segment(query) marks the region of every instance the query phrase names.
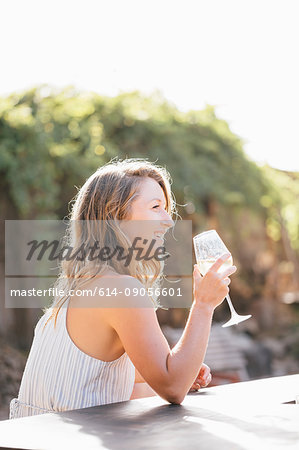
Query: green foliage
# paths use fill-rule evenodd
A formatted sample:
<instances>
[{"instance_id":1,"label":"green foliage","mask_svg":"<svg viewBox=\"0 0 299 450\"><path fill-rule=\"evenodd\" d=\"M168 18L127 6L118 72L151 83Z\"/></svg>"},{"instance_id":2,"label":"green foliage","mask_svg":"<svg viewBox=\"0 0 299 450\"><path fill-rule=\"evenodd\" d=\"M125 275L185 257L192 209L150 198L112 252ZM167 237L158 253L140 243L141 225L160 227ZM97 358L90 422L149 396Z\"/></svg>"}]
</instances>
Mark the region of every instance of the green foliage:
<instances>
[{"instance_id":1,"label":"green foliage","mask_svg":"<svg viewBox=\"0 0 299 450\"><path fill-rule=\"evenodd\" d=\"M0 98L0 175L2 218L7 218L7 210L11 219L34 219L63 218L69 213L68 204L84 181L99 167L116 157L142 157L166 167L172 176L174 193L177 201L181 205L178 210L182 218L192 219L195 233L207 227L219 227L224 240L232 251L236 263L240 268L240 275L232 285L232 292L242 310L242 300L245 310L249 298L259 298L263 296L263 289L267 286L266 296L277 296L277 285L269 292L269 272L274 266L276 256L286 258L285 244L281 238L282 223L288 234L293 250L299 252L299 175L275 170L269 167L260 167L248 159L243 150L241 139L232 133L226 121L217 118L213 107L209 105L202 111L180 112L158 92L149 97L142 96L138 91L122 94L113 98L78 92L72 87L55 91L45 85L20 94L13 94L5 98Z\"/></svg>"},{"instance_id":2,"label":"green foliage","mask_svg":"<svg viewBox=\"0 0 299 450\"><path fill-rule=\"evenodd\" d=\"M295 250L299 251L299 173L282 171L266 166L263 169L263 176L271 185L271 197L269 194L262 197L260 201L268 210L267 231L271 238L277 241L281 239L281 221L285 223L292 246Z\"/></svg>"},{"instance_id":3,"label":"green foliage","mask_svg":"<svg viewBox=\"0 0 299 450\"><path fill-rule=\"evenodd\" d=\"M269 220L268 228L275 234L275 218L272 212L273 205L282 209L293 243L298 236L298 217L295 201L298 196L298 177L293 179L287 174L268 168L261 168L248 159L242 148L242 141L231 132L227 123L217 117L213 107L209 105L202 111L180 112L157 91L150 97L143 96L137 91L122 94L113 98L105 97L90 93L81 93L70 87L63 90L53 91L45 85L20 94L13 94L0 100L0 162L1 184L8 192L10 200L18 218L39 218L62 217L68 213L66 206L72 197L76 194L76 190L94 170L114 157L144 157L166 167L172 175L174 192L178 202L189 205L179 211L182 216L188 218L188 214L199 213L208 214L210 202L215 202L233 215L242 208L249 209Z\"/></svg>"}]
</instances>

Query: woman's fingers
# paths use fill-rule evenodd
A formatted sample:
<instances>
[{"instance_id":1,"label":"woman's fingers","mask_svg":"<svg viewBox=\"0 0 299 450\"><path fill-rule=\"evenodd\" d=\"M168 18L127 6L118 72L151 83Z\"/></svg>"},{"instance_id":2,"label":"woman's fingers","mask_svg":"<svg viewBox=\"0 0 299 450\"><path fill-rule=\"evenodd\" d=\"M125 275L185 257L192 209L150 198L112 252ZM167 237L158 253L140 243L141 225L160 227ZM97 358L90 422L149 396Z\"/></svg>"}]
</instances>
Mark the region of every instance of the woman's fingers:
<instances>
[{"instance_id":1,"label":"woman's fingers","mask_svg":"<svg viewBox=\"0 0 299 450\"><path fill-rule=\"evenodd\" d=\"M203 278L202 274L200 272L199 267L196 263L194 266L194 270L193 273L196 278L199 279Z\"/></svg>"},{"instance_id":2,"label":"woman's fingers","mask_svg":"<svg viewBox=\"0 0 299 450\"><path fill-rule=\"evenodd\" d=\"M200 384L201 387L206 387L210 382L212 378L211 374L210 367L203 363L200 370L197 378L195 381L195 383Z\"/></svg>"},{"instance_id":3,"label":"woman's fingers","mask_svg":"<svg viewBox=\"0 0 299 450\"><path fill-rule=\"evenodd\" d=\"M208 386L212 379L212 375L210 374L208 378L204 387Z\"/></svg>"},{"instance_id":4,"label":"woman's fingers","mask_svg":"<svg viewBox=\"0 0 299 450\"><path fill-rule=\"evenodd\" d=\"M229 276L233 274L236 270L236 266L229 265L222 272L217 270L226 266L220 267L226 262L230 264L232 260L228 261L231 257L230 252L217 259L217 260L203 277L201 274L198 265L194 265L193 280L193 294L196 303L200 305L207 304L214 308L220 304L228 294L229 290L228 286L230 283Z\"/></svg>"},{"instance_id":5,"label":"woman's fingers","mask_svg":"<svg viewBox=\"0 0 299 450\"><path fill-rule=\"evenodd\" d=\"M205 377L200 380L199 379L200 385L201 387L205 387L210 383L212 379L212 375L209 373L207 377Z\"/></svg>"},{"instance_id":6,"label":"woman's fingers","mask_svg":"<svg viewBox=\"0 0 299 450\"><path fill-rule=\"evenodd\" d=\"M207 377L210 373L211 371L209 366L204 363L203 362L199 372L199 378L202 377Z\"/></svg>"},{"instance_id":7,"label":"woman's fingers","mask_svg":"<svg viewBox=\"0 0 299 450\"><path fill-rule=\"evenodd\" d=\"M218 272L218 271L224 263L226 261L230 258L231 258L231 254L230 253L226 253L226 254L221 255L211 267L209 270L211 272ZM219 275L222 277L220 278L225 278L231 275L236 272L237 268L236 266L232 265L225 270L225 271L219 273Z\"/></svg>"},{"instance_id":8,"label":"woman's fingers","mask_svg":"<svg viewBox=\"0 0 299 450\"><path fill-rule=\"evenodd\" d=\"M201 387L202 386L198 383L197 382L193 383L193 384L190 389L190 392L193 392L198 391Z\"/></svg>"},{"instance_id":9,"label":"woman's fingers","mask_svg":"<svg viewBox=\"0 0 299 450\"><path fill-rule=\"evenodd\" d=\"M223 281L224 284L228 286L231 282L230 278L225 278Z\"/></svg>"},{"instance_id":10,"label":"woman's fingers","mask_svg":"<svg viewBox=\"0 0 299 450\"><path fill-rule=\"evenodd\" d=\"M232 255L230 253L226 253L226 254L221 255L210 268L209 271L217 272L224 262L229 259Z\"/></svg>"},{"instance_id":11,"label":"woman's fingers","mask_svg":"<svg viewBox=\"0 0 299 450\"><path fill-rule=\"evenodd\" d=\"M190 389L190 392L195 392L202 388L206 387L210 383L212 379L212 374L211 376L210 370L208 366L205 366L204 368L203 366L200 372L201 375L197 378Z\"/></svg>"},{"instance_id":12,"label":"woman's fingers","mask_svg":"<svg viewBox=\"0 0 299 450\"><path fill-rule=\"evenodd\" d=\"M221 278L225 278L230 276L231 275L236 272L237 268L237 267L233 265L231 266L227 269L224 271L220 273L221 277Z\"/></svg>"}]
</instances>

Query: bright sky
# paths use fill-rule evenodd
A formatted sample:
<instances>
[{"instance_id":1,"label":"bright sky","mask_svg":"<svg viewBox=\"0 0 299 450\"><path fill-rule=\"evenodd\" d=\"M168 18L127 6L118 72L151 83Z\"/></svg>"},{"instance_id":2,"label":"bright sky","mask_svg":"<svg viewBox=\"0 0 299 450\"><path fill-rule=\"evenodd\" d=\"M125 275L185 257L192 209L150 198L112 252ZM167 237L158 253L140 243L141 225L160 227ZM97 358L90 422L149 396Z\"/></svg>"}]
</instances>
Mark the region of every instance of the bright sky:
<instances>
[{"instance_id":1,"label":"bright sky","mask_svg":"<svg viewBox=\"0 0 299 450\"><path fill-rule=\"evenodd\" d=\"M0 4L1 23L0 27L1 57L0 94L6 94L44 83L63 87L71 84L81 89L92 90L104 95L116 95L120 92L138 89L148 94L158 89L181 110L204 108L206 103L215 105L218 115L228 121L233 132L245 140L245 151L255 161L266 162L275 167L287 170L299 170L299 135L298 131L299 79L298 50L299 36L297 0L93 0L9 0Z\"/></svg>"}]
</instances>

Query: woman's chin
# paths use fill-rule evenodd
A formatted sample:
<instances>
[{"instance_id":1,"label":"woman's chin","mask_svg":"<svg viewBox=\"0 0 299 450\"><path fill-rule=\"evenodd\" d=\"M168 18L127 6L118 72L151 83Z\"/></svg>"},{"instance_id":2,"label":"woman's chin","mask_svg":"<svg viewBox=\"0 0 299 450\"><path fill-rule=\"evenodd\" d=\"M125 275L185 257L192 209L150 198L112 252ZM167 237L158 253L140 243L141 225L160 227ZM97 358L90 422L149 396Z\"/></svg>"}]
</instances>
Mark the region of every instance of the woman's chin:
<instances>
[{"instance_id":1,"label":"woman's chin","mask_svg":"<svg viewBox=\"0 0 299 450\"><path fill-rule=\"evenodd\" d=\"M164 244L164 237L161 237L155 236L151 239L154 240L160 245L162 244L160 243Z\"/></svg>"}]
</instances>

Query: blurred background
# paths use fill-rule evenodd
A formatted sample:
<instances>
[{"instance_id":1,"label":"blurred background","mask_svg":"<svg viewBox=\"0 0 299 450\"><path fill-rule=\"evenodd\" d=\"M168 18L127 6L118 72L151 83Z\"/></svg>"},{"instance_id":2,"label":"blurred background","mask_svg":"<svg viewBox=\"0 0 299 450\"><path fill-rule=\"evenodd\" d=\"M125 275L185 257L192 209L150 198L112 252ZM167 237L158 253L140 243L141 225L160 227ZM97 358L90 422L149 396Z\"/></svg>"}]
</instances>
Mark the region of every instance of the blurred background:
<instances>
[{"instance_id":1,"label":"blurred background","mask_svg":"<svg viewBox=\"0 0 299 450\"><path fill-rule=\"evenodd\" d=\"M293 60L299 32L295 27L295 2L276 2L200 1L109 1L22 2L13 0L0 8L4 22L0 32L4 41L0 94L0 419L7 418L9 401L18 394L19 384L33 336L33 329L42 312L38 309L7 309L4 303L5 281L4 220L62 219L69 213L69 203L89 175L112 158L143 157L167 168L173 179L172 185L181 218L192 220L193 235L210 228L216 229L232 253L239 272L232 277L231 296L239 314L252 314L252 319L227 329L220 327L230 317L226 302L217 308L206 358L214 376L212 384L219 384L299 372L299 164L298 155L299 139L296 130L298 103L298 68ZM186 321L188 309L158 310L159 321L171 346L179 339Z\"/></svg>"}]
</instances>

